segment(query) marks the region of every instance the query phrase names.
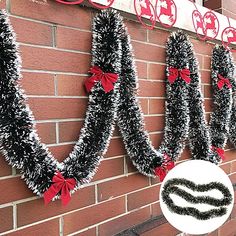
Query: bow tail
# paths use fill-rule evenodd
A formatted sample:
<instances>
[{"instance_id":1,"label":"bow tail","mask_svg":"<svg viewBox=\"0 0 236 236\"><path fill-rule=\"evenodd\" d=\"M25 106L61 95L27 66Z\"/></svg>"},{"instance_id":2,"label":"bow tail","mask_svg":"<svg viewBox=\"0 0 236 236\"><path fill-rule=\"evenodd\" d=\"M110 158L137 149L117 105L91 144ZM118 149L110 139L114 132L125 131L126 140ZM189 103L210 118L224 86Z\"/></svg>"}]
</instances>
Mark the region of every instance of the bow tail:
<instances>
[{"instance_id":1,"label":"bow tail","mask_svg":"<svg viewBox=\"0 0 236 236\"><path fill-rule=\"evenodd\" d=\"M157 167L155 170L156 177L157 176L159 176L161 183L163 181L166 176L166 170L162 167Z\"/></svg>"},{"instance_id":2,"label":"bow tail","mask_svg":"<svg viewBox=\"0 0 236 236\"><path fill-rule=\"evenodd\" d=\"M60 186L59 188L57 184L52 184L49 189L45 192L43 196L44 196L44 202L46 206L56 195L57 195L60 190Z\"/></svg>"},{"instance_id":3,"label":"bow tail","mask_svg":"<svg viewBox=\"0 0 236 236\"><path fill-rule=\"evenodd\" d=\"M65 184L64 184L61 190L61 199L63 206L65 206L70 202L71 198L70 191L67 185Z\"/></svg>"},{"instance_id":4,"label":"bow tail","mask_svg":"<svg viewBox=\"0 0 236 236\"><path fill-rule=\"evenodd\" d=\"M104 75L101 81L102 86L104 89L105 93L107 93L113 90L114 88L113 82L111 81L110 80L110 79L105 76Z\"/></svg>"},{"instance_id":5,"label":"bow tail","mask_svg":"<svg viewBox=\"0 0 236 236\"><path fill-rule=\"evenodd\" d=\"M168 162L166 167L168 170L169 171L175 167L175 163L173 161L169 161L171 162Z\"/></svg>"}]
</instances>

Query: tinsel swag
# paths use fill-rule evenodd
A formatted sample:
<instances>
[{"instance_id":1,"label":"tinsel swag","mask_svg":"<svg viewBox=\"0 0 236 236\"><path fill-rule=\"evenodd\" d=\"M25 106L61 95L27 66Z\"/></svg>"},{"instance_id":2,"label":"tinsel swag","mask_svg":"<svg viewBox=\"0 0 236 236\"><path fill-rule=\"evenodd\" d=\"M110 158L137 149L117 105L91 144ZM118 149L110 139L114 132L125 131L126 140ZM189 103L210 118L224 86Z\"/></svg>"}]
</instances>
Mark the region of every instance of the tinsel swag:
<instances>
[{"instance_id":1,"label":"tinsel swag","mask_svg":"<svg viewBox=\"0 0 236 236\"><path fill-rule=\"evenodd\" d=\"M222 46L216 45L213 50L212 57L212 69L211 76L212 80L213 96L214 108L211 116L210 123L210 133L212 146L212 150L216 153L224 160L224 148L229 137L230 141L235 145L236 145L235 133L236 129L235 122L236 113L235 108L235 104L233 104L233 91L236 87L235 81L233 77L234 75L234 67L233 58L231 52Z\"/></svg>"},{"instance_id":2,"label":"tinsel swag","mask_svg":"<svg viewBox=\"0 0 236 236\"><path fill-rule=\"evenodd\" d=\"M93 20L92 64L91 72L93 76L86 82L86 87L90 92L88 106L84 124L78 141L70 154L63 162L59 163L52 155L44 144L42 144L34 128L34 119L28 106L23 92L18 83L20 76L20 61L14 35L5 11L0 11L0 50L1 54L0 93L1 104L0 109L0 138L2 151L7 161L13 166L20 170L24 179L29 187L38 195L44 195L46 203L61 196L64 204L69 201L70 195L92 179L102 158L106 151L112 135L116 121L119 127L128 153L133 163L142 174L153 177L159 175L162 180L167 171L173 168L173 161L178 159L183 150L186 138L190 138L190 145L194 159L202 159L217 163L219 158L210 148L210 139L204 116L203 100L200 88L200 81L197 62L187 35L180 31L172 33L167 42L167 75L166 122L163 141L158 150L153 147L147 133L144 128L143 117L136 93L138 86L130 38L124 25L122 17L114 10L107 10L100 12Z\"/></svg>"}]
</instances>

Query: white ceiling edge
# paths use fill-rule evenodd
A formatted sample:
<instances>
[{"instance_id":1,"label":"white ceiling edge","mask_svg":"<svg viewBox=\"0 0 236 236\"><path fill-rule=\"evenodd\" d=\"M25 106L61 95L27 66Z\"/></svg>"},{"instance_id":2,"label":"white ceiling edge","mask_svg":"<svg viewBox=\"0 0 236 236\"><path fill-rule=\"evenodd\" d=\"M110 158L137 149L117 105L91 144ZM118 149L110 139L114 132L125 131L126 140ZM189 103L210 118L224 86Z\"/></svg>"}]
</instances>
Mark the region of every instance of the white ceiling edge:
<instances>
[{"instance_id":1,"label":"white ceiling edge","mask_svg":"<svg viewBox=\"0 0 236 236\"><path fill-rule=\"evenodd\" d=\"M172 0L175 2L177 9L177 20L173 27L185 30L192 32L196 34L193 23L192 18L192 12L196 9L194 4L188 0ZM131 14L135 16L136 15L134 5L134 0L115 0L111 7L118 10ZM219 20L220 25L219 32L215 40L219 40L222 41L221 36L224 29L229 26L228 18L225 16L219 13L212 10L210 10L211 11L215 13ZM209 9L198 4L196 4L198 10L203 16ZM231 26L236 28L236 20L229 18ZM104 0L93 0L93 1L102 5L104 5ZM154 7L155 5L156 0L151 0L149 1L153 3ZM202 0L198 0L196 1L202 3ZM140 22L140 27L144 27L141 24ZM160 27L160 25L157 26Z\"/></svg>"}]
</instances>

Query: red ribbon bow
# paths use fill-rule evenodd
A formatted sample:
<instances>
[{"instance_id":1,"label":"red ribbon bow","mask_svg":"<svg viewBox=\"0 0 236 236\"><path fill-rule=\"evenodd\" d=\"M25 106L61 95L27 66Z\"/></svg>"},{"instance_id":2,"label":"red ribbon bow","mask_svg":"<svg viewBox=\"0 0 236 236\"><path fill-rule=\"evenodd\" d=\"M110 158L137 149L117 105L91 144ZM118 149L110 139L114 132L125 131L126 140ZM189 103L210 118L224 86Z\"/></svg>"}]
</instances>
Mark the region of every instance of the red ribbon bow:
<instances>
[{"instance_id":1,"label":"red ribbon bow","mask_svg":"<svg viewBox=\"0 0 236 236\"><path fill-rule=\"evenodd\" d=\"M221 148L220 148L213 146L211 148L212 150L217 152L217 154L222 158L220 159L225 160L225 156L224 155L225 151Z\"/></svg>"},{"instance_id":2,"label":"red ribbon bow","mask_svg":"<svg viewBox=\"0 0 236 236\"><path fill-rule=\"evenodd\" d=\"M114 89L114 84L118 79L118 75L113 73L106 73L102 71L100 67L96 66L93 66L90 70L90 71L93 75L85 81L85 86L87 91L90 92L91 90L97 82L101 81L101 84L105 91L105 93L107 93Z\"/></svg>"},{"instance_id":3,"label":"red ribbon bow","mask_svg":"<svg viewBox=\"0 0 236 236\"><path fill-rule=\"evenodd\" d=\"M169 70L168 81L169 79L170 84L173 84L175 81L179 76L188 84L191 82L190 74L190 70L188 69L179 69L170 67Z\"/></svg>"},{"instance_id":4,"label":"red ribbon bow","mask_svg":"<svg viewBox=\"0 0 236 236\"><path fill-rule=\"evenodd\" d=\"M156 176L159 176L161 182L163 181L166 176L168 171L169 171L175 167L175 165L173 161L171 161L170 157L165 154L164 157L165 158L164 161L160 167L155 168L155 172Z\"/></svg>"},{"instance_id":5,"label":"red ribbon bow","mask_svg":"<svg viewBox=\"0 0 236 236\"><path fill-rule=\"evenodd\" d=\"M57 172L53 177L52 182L53 180L53 184L50 187L44 194L44 200L45 204L48 204L61 190L61 197L62 203L64 206L67 205L71 198L70 191L74 189L76 184L76 180L73 178L71 178L65 179L59 171L57 171Z\"/></svg>"},{"instance_id":6,"label":"red ribbon bow","mask_svg":"<svg viewBox=\"0 0 236 236\"><path fill-rule=\"evenodd\" d=\"M229 89L233 87L232 86L228 78L223 77L222 75L218 74L218 76L219 80L217 84L219 89L221 90L222 89L225 84Z\"/></svg>"}]
</instances>

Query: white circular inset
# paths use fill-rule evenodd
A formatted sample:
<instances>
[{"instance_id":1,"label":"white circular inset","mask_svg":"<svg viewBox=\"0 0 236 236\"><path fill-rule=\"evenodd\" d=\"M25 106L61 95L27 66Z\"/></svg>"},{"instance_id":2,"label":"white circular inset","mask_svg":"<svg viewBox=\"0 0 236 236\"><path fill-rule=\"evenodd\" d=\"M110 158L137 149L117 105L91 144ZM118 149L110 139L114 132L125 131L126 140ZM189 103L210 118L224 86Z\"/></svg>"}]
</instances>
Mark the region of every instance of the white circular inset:
<instances>
[{"instance_id":1,"label":"white circular inset","mask_svg":"<svg viewBox=\"0 0 236 236\"><path fill-rule=\"evenodd\" d=\"M178 165L168 173L161 186L160 195L160 205L163 213L169 223L182 232L189 234L196 234L194 235L210 233L220 227L227 219L230 215L233 208L234 200L234 190L231 182L229 178L221 168L207 161L199 160L190 160L192 161L187 161ZM227 204L219 206L215 204L203 203L194 203L189 200L185 200L184 197L192 195L194 199L198 199L202 197L206 200L206 197L217 199L217 203L221 199L225 198L222 191L215 187L223 184L223 189L228 189L228 193L232 200ZM188 215L181 215L185 212L199 212L201 216L207 212L214 212L223 209L227 212L219 216L213 215L208 219L198 219L199 217ZM198 185L198 187L191 189L189 185L185 186L181 184L175 184L181 182L189 182L190 180L194 185ZM214 186L214 188L204 191L199 191L202 185ZM176 192L176 188L179 193L183 190L186 192L185 196L179 196ZM167 199L171 199L171 201L167 201ZM162 198L164 194L165 199Z\"/></svg>"}]
</instances>

